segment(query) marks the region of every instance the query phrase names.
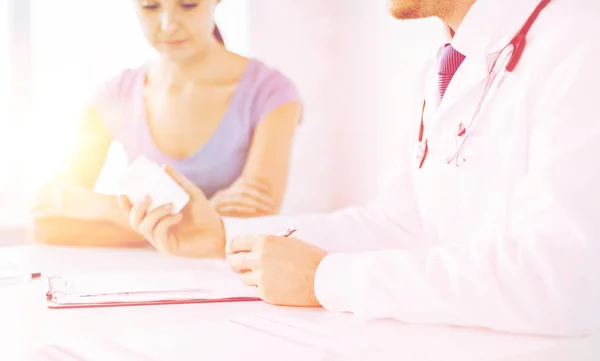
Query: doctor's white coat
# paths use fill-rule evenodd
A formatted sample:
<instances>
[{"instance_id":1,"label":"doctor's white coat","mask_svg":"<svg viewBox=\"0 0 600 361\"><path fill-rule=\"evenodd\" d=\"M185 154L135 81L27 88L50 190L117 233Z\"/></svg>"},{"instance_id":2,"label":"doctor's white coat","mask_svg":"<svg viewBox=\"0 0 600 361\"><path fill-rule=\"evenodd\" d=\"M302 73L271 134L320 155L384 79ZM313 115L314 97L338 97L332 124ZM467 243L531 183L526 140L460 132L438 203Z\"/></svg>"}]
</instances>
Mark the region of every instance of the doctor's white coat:
<instances>
[{"instance_id":1,"label":"doctor's white coat","mask_svg":"<svg viewBox=\"0 0 600 361\"><path fill-rule=\"evenodd\" d=\"M278 232L294 223L298 229L297 236L331 252L318 267L315 288L318 299L328 310L353 313L365 318L393 318L407 322L473 326L520 333L567 335L585 334L600 329L600 115L600 12L595 0L555 0L544 10L530 31L523 56L514 73L509 75L493 95L462 152L465 162L458 167L446 164L446 158L456 151L456 130L459 123L469 124L482 93L490 69L500 50L511 41L539 0L478 0L469 11L451 44L466 56L440 104L436 78L439 55L427 68L414 103L414 140L403 156L407 157L406 166L373 203L331 214L225 221L229 239L237 234ZM424 96L428 100L425 115L425 136L430 147L423 169L417 169L414 154Z\"/></svg>"}]
</instances>

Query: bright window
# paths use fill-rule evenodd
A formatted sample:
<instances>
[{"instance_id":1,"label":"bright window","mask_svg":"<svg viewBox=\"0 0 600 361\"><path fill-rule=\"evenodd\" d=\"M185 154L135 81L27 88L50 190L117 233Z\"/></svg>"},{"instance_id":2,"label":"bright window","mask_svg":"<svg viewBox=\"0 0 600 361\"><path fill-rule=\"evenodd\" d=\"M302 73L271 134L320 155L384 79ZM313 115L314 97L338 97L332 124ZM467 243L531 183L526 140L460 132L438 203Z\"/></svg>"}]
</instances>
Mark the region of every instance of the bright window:
<instances>
[{"instance_id":1,"label":"bright window","mask_svg":"<svg viewBox=\"0 0 600 361\"><path fill-rule=\"evenodd\" d=\"M19 153L18 138L24 126L20 120L14 116L14 111L23 106L23 95L26 91L26 85L19 82L21 73L24 67L26 48L17 46L15 32L17 23L26 23L26 19L21 19L20 11L23 7L21 2L20 7L15 7L11 0L0 1L0 163L4 169L0 173L0 226L9 225L15 212L22 213L21 209L18 209L22 202L20 195L15 194L15 189L21 177L20 172L20 165L17 154Z\"/></svg>"},{"instance_id":2,"label":"bright window","mask_svg":"<svg viewBox=\"0 0 600 361\"><path fill-rule=\"evenodd\" d=\"M8 53L9 49L8 26L8 9L6 1L0 1L0 80L0 105L0 127L5 126L8 116L8 81L4 81L8 79L9 60Z\"/></svg>"},{"instance_id":3,"label":"bright window","mask_svg":"<svg viewBox=\"0 0 600 361\"><path fill-rule=\"evenodd\" d=\"M33 100L35 107L32 124L36 147L32 149L30 171L42 177L61 167L71 143L74 127L88 102L95 87L100 83L115 75L124 68L139 66L152 55L152 51L146 44L138 28L131 1L115 0L106 0L92 3L78 0L63 0L59 2L45 1L35 1L35 5L32 9L32 32L34 95Z\"/></svg>"}]
</instances>

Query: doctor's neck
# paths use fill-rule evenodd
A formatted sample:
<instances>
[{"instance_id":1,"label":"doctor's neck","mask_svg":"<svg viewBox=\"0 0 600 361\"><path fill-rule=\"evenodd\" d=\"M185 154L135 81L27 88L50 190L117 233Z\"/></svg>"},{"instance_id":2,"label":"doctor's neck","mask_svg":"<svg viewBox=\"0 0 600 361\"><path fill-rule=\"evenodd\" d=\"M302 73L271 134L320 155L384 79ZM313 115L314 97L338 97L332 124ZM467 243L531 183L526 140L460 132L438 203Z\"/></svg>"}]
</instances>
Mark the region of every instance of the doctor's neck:
<instances>
[{"instance_id":1,"label":"doctor's neck","mask_svg":"<svg viewBox=\"0 0 600 361\"><path fill-rule=\"evenodd\" d=\"M439 18L448 26L455 32L457 32L460 25L473 4L474 4L476 0L448 0L444 1L438 1L444 5L440 5L439 14L434 14Z\"/></svg>"}]
</instances>

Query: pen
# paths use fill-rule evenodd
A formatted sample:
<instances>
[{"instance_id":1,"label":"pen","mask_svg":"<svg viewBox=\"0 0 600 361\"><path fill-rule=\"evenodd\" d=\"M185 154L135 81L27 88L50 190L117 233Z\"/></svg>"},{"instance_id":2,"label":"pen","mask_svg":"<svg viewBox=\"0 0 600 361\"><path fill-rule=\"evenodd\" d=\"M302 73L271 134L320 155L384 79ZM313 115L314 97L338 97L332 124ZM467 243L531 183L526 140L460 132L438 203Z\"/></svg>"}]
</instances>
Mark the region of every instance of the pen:
<instances>
[{"instance_id":1,"label":"pen","mask_svg":"<svg viewBox=\"0 0 600 361\"><path fill-rule=\"evenodd\" d=\"M284 231L277 234L277 236L285 237L289 237L290 236L297 231L296 227L292 227L288 228Z\"/></svg>"},{"instance_id":2,"label":"pen","mask_svg":"<svg viewBox=\"0 0 600 361\"><path fill-rule=\"evenodd\" d=\"M42 277L42 274L39 272L33 272L35 273L15 274L14 274L7 276L0 277L0 283L10 283L19 281L32 280L38 279Z\"/></svg>"}]
</instances>

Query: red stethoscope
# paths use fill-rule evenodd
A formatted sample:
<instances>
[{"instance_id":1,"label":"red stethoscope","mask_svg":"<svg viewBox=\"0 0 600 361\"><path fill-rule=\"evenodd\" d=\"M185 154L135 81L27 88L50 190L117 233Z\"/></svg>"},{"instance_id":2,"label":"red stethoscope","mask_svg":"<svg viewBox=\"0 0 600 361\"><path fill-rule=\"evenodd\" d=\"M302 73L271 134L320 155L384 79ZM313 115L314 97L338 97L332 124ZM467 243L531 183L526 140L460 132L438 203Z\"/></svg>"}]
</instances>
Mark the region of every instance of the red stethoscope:
<instances>
[{"instance_id":1,"label":"red stethoscope","mask_svg":"<svg viewBox=\"0 0 600 361\"><path fill-rule=\"evenodd\" d=\"M460 156L469 137L470 133L477 123L483 110L491 97L490 93L492 89L497 90L507 74L513 72L520 60L526 45L526 37L542 10L544 10L552 0L542 0L535 9L517 34L501 52L494 62L491 70L489 73L485 88L471 121L466 127L461 122L456 132L456 136L459 140L458 146L453 154L446 159L447 164L454 164L457 166L466 160ZM424 121L425 103L424 101L421 117L416 156L418 167L421 169L428 154L428 148L427 139L424 139Z\"/></svg>"}]
</instances>

